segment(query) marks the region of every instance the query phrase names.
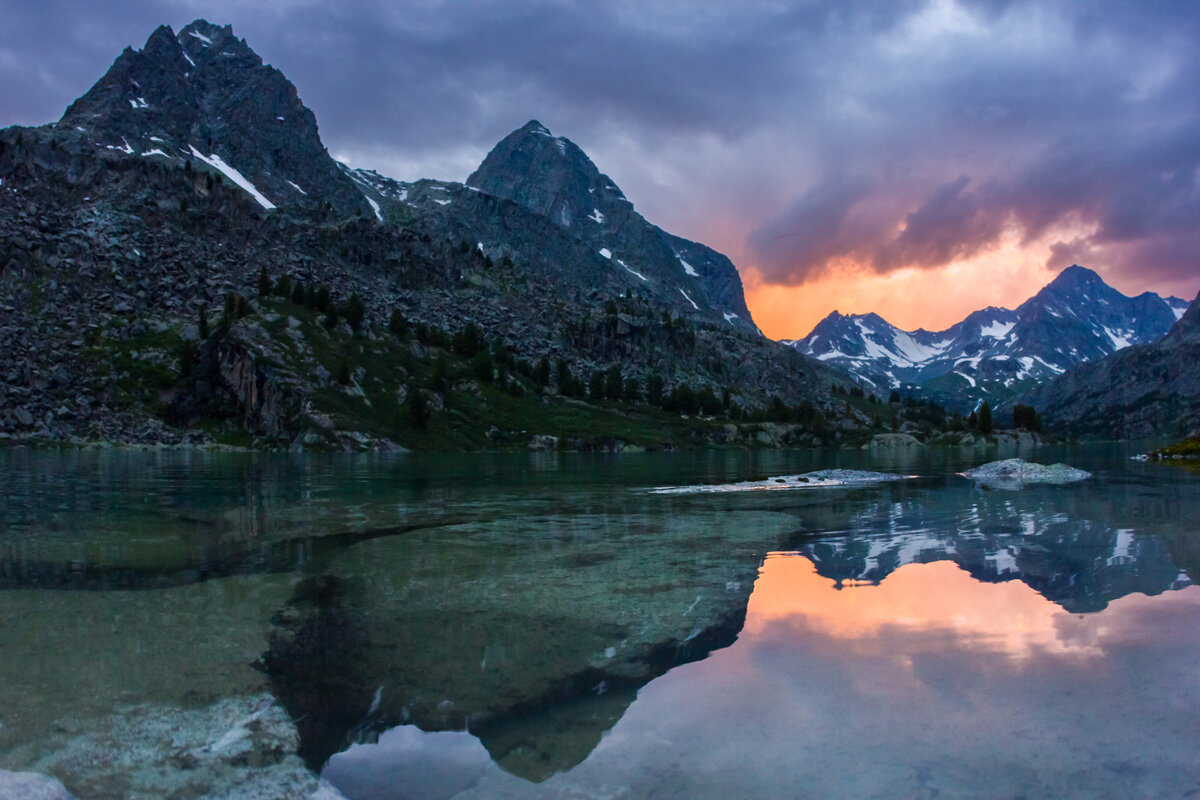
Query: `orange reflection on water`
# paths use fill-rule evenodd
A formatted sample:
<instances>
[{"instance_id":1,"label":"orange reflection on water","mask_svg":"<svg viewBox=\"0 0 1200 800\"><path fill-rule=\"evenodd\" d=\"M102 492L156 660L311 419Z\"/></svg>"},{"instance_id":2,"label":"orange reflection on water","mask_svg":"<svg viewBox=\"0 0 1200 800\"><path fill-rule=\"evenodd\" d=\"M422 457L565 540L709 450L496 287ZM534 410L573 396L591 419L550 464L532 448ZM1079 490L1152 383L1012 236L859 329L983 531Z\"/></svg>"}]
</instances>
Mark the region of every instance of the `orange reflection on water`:
<instances>
[{"instance_id":1,"label":"orange reflection on water","mask_svg":"<svg viewBox=\"0 0 1200 800\"><path fill-rule=\"evenodd\" d=\"M864 647L885 633L948 633L963 644L1020 657L1040 653L1099 654L1096 644L1105 623L1097 615L1089 620L1076 618L1019 581L981 583L951 561L906 565L896 570L878 585L858 584L835 590L834 581L820 576L812 562L801 556L778 553L768 555L750 599L745 631L756 633L781 620L814 634L861 640Z\"/></svg>"}]
</instances>

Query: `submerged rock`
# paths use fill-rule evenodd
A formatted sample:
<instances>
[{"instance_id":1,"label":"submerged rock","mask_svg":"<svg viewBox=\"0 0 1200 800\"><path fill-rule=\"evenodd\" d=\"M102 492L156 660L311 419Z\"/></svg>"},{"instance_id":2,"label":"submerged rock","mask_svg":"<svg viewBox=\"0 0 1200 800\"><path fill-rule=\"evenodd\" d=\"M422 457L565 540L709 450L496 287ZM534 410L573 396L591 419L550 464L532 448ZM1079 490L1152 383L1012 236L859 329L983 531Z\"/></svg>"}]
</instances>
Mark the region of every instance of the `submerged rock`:
<instances>
[{"instance_id":1,"label":"submerged rock","mask_svg":"<svg viewBox=\"0 0 1200 800\"><path fill-rule=\"evenodd\" d=\"M801 474L771 477L761 480L723 484L668 487L660 487L649 490L651 494L679 494L712 493L809 488L852 486L908 479L917 476L846 469L826 469Z\"/></svg>"},{"instance_id":2,"label":"submerged rock","mask_svg":"<svg viewBox=\"0 0 1200 800\"><path fill-rule=\"evenodd\" d=\"M334 800L342 796L306 768L296 751L299 738L294 723L269 694L222 699L211 706L191 709L153 705L137 706L114 714L101 726L73 735L67 734L57 750L39 760L38 767L63 776L82 797L162 797L183 798L234 797L253 800ZM5 794L5 780L27 776L31 773L0 773L0 797L71 798L69 794ZM48 783L30 783L31 788L63 786L47 778ZM66 732L75 727L66 723Z\"/></svg>"},{"instance_id":3,"label":"submerged rock","mask_svg":"<svg viewBox=\"0 0 1200 800\"><path fill-rule=\"evenodd\" d=\"M0 769L0 797L22 798L24 800L74 800L73 796L68 792L60 781L47 775L30 772L14 772Z\"/></svg>"},{"instance_id":4,"label":"submerged rock","mask_svg":"<svg viewBox=\"0 0 1200 800\"><path fill-rule=\"evenodd\" d=\"M1017 487L1030 483L1040 483L1061 484L1079 481L1091 477L1091 473L1071 467L1063 463L1048 465L1027 462L1019 458L1014 458L988 463L959 474L984 485L1003 487Z\"/></svg>"}]
</instances>

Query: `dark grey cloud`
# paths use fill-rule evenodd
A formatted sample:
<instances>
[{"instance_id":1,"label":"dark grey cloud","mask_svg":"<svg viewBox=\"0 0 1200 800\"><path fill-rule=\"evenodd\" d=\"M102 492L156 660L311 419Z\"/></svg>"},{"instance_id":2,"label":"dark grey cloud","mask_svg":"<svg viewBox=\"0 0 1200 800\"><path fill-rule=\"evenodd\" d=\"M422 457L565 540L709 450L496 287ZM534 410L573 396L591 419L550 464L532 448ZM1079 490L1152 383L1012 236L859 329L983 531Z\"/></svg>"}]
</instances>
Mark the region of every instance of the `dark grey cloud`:
<instances>
[{"instance_id":1,"label":"dark grey cloud","mask_svg":"<svg viewBox=\"0 0 1200 800\"><path fill-rule=\"evenodd\" d=\"M579 0L381 0L241 2L230 0L135 0L119 3L0 0L0 125L49 122L98 78L125 45L140 46L159 23L179 28L196 17L229 24L266 60L289 76L315 114L332 153L402 178L426 176L461 180L500 137L532 117L580 143L651 219L700 239L721 220L725 247L758 266L768 282L797 285L849 260L881 273L907 266L930 267L985 252L1007 235L1048 242L1048 264L1079 256L1110 276L1135 274L1193 292L1200 287L1197 178L1200 160L1200 10L1192 4L1055 0L825 0L720 4L686 0L590 2Z\"/></svg>"},{"instance_id":2,"label":"dark grey cloud","mask_svg":"<svg viewBox=\"0 0 1200 800\"><path fill-rule=\"evenodd\" d=\"M1027 244L1064 232L1048 249L1047 265L1053 269L1083 259L1111 275L1195 288L1200 285L1200 128L1200 77L1195 46L1198 10L1185 4L1155 4L1019 2L987 8L961 3L959 18L898 59L894 41L868 40L851 64L881 76L863 85L840 83L833 88L871 111L826 149L826 157L796 201L751 234L749 242L769 281L795 285L823 275L847 258L880 273L903 267L936 267L986 251L1014 232ZM822 234L812 235L809 194L837 182L843 174L874 180L871 196L858 203L826 208ZM879 224L856 240L841 233L861 215L868 198Z\"/></svg>"}]
</instances>

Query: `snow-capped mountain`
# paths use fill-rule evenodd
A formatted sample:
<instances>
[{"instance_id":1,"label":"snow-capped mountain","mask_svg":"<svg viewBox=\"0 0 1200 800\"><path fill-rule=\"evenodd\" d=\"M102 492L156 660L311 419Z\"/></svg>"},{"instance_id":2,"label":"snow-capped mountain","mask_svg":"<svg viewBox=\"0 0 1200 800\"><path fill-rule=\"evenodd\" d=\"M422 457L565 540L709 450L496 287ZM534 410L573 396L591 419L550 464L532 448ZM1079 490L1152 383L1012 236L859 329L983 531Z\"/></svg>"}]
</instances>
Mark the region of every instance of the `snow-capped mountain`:
<instances>
[{"instance_id":1,"label":"snow-capped mountain","mask_svg":"<svg viewBox=\"0 0 1200 800\"><path fill-rule=\"evenodd\" d=\"M975 312L945 331L902 331L875 314L842 315L834 311L802 339L787 342L801 352L841 368L878 393L900 388L916 391L960 409L987 398L993 405L1014 395L1037 382L1051 378L1084 361L1097 359L1129 346L1156 341L1182 316L1189 303L1176 297L1162 298L1150 291L1131 298L1108 286L1094 271L1074 265L1015 310L991 307Z\"/></svg>"}]
</instances>

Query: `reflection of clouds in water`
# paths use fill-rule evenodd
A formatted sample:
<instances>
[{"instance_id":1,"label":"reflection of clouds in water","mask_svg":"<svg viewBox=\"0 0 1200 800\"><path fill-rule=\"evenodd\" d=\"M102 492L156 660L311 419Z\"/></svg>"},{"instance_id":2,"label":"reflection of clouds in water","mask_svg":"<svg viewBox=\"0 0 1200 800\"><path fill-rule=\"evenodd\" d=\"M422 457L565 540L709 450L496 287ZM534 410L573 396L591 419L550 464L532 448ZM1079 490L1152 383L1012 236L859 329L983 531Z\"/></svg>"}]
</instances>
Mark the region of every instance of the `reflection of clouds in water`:
<instances>
[{"instance_id":1,"label":"reflection of clouds in water","mask_svg":"<svg viewBox=\"0 0 1200 800\"><path fill-rule=\"evenodd\" d=\"M808 558L778 555L768 557L750 600L746 630L774 639L772 629L778 627L857 641L857 649L875 651L881 656L895 654L897 644L887 632L895 630L918 648L941 640L1024 658L1035 652L1098 654L1091 646L1065 643L1058 634L1055 619L1070 615L1020 582L980 583L952 562L902 565L877 586L856 585L841 591L831 591L834 582L818 575ZM1085 617L1079 624L1089 624Z\"/></svg>"},{"instance_id":2,"label":"reflection of clouds in water","mask_svg":"<svg viewBox=\"0 0 1200 800\"><path fill-rule=\"evenodd\" d=\"M387 791L357 795L349 782L342 783L349 798L417 796L465 798L521 798L597 796L684 796L694 798L813 796L973 796L986 786L997 796L1175 796L1200 783L1195 757L1197 701L1179 688L1194 686L1196 657L1200 650L1200 588L1189 588L1156 597L1128 594L1097 614L1071 615L1019 582L980 583L949 562L902 567L880 584L837 591L804 558L775 555L763 564L738 643L652 681L582 764L535 785L487 764L485 752L467 733L445 743L406 727L402 748L357 747L334 758L325 773L364 776ZM407 794L398 787L423 775L428 788Z\"/></svg>"},{"instance_id":3,"label":"reflection of clouds in water","mask_svg":"<svg viewBox=\"0 0 1200 800\"><path fill-rule=\"evenodd\" d=\"M424 732L414 726L400 726L384 732L375 744L356 744L332 757L322 772L322 777L334 785L348 798L412 797L433 800L452 797L474 784L492 762L488 753L475 737L465 732Z\"/></svg>"}]
</instances>

